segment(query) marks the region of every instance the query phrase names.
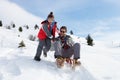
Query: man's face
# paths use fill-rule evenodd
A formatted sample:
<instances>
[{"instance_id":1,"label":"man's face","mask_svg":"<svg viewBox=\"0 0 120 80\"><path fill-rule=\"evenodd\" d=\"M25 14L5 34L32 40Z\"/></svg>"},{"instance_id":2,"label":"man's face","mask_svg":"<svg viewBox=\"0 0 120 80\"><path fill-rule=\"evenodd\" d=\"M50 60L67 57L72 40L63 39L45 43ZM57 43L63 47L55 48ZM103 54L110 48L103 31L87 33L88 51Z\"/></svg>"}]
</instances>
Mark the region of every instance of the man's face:
<instances>
[{"instance_id":1,"label":"man's face","mask_svg":"<svg viewBox=\"0 0 120 80\"><path fill-rule=\"evenodd\" d=\"M65 29L61 29L60 32L60 36L65 36L66 34L66 30Z\"/></svg>"}]
</instances>

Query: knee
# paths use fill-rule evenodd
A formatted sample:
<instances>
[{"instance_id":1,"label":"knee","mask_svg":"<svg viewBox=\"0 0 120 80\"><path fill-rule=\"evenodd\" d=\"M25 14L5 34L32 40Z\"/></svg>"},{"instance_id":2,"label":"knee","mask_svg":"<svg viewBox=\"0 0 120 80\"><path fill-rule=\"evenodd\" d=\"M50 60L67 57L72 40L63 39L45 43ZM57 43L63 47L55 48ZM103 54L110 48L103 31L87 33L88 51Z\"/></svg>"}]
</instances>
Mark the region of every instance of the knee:
<instances>
[{"instance_id":1,"label":"knee","mask_svg":"<svg viewBox=\"0 0 120 80\"><path fill-rule=\"evenodd\" d=\"M80 43L76 43L75 42L74 47L80 48Z\"/></svg>"}]
</instances>

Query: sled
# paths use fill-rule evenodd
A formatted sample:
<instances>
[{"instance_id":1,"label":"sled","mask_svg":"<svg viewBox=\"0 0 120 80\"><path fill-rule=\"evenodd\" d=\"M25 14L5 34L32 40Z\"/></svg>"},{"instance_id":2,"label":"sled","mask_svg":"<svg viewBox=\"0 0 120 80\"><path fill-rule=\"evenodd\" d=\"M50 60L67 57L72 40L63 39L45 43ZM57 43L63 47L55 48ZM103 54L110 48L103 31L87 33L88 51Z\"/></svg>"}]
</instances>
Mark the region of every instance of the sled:
<instances>
[{"instance_id":1,"label":"sled","mask_svg":"<svg viewBox=\"0 0 120 80\"><path fill-rule=\"evenodd\" d=\"M65 63L69 64L72 69L74 70L76 67L76 66L80 66L81 64L81 62L79 61L76 63L74 59L66 58L58 58L60 59L56 59L56 64L58 68L60 68L64 67Z\"/></svg>"}]
</instances>

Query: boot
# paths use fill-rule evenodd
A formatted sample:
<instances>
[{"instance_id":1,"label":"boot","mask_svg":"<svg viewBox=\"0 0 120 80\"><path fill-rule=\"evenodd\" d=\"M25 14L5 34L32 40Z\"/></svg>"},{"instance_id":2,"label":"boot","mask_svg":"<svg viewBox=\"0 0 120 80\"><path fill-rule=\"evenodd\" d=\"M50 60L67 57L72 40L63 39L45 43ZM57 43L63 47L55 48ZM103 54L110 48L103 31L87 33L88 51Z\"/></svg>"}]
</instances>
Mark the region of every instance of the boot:
<instances>
[{"instance_id":1,"label":"boot","mask_svg":"<svg viewBox=\"0 0 120 80\"><path fill-rule=\"evenodd\" d=\"M41 61L41 59L39 57L35 56L34 59L36 61Z\"/></svg>"},{"instance_id":2,"label":"boot","mask_svg":"<svg viewBox=\"0 0 120 80\"><path fill-rule=\"evenodd\" d=\"M76 66L80 66L81 64L81 62L76 59L73 59L72 69L75 70Z\"/></svg>"},{"instance_id":3,"label":"boot","mask_svg":"<svg viewBox=\"0 0 120 80\"><path fill-rule=\"evenodd\" d=\"M80 63L82 62L78 61L78 59L73 59L73 65L78 66L82 64Z\"/></svg>"},{"instance_id":4,"label":"boot","mask_svg":"<svg viewBox=\"0 0 120 80\"><path fill-rule=\"evenodd\" d=\"M56 63L58 68L60 68L64 66L64 59L62 57L58 57L57 59L56 57Z\"/></svg>"},{"instance_id":5,"label":"boot","mask_svg":"<svg viewBox=\"0 0 120 80\"><path fill-rule=\"evenodd\" d=\"M44 57L47 57L47 53L45 52L43 53Z\"/></svg>"}]
</instances>

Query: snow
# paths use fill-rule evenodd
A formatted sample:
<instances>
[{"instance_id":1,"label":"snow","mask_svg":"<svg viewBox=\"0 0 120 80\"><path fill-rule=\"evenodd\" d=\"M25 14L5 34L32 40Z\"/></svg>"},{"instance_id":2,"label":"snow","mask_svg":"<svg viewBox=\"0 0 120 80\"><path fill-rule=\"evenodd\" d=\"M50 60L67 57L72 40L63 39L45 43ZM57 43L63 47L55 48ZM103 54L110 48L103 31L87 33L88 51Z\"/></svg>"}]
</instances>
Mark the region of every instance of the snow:
<instances>
[{"instance_id":1,"label":"snow","mask_svg":"<svg viewBox=\"0 0 120 80\"><path fill-rule=\"evenodd\" d=\"M80 62L81 60L82 65L73 70L68 66L66 65L62 68L61 69L56 67L54 56L54 51L49 51L46 59L43 55L41 56L42 60L39 62L34 61L33 59L36 53L37 45L38 47L38 42L37 40L33 41L30 41L28 38L29 35L32 34L36 36L38 32L38 30L33 30L35 29L31 28L28 30L24 28L23 27L23 32L20 33L17 28L13 29L13 28L9 30L9 29L4 28L4 26L1 27L0 28L0 80L120 80L120 53L119 49L120 49L119 45L119 41L115 41L111 40L111 42L108 41L107 43L101 40L94 41L95 45L92 47L87 45L86 42L85 38L80 38L76 36L72 36L75 42L77 42L81 44L81 57ZM7 14L6 11L3 11L8 7L10 7L9 10L12 6L12 9L16 9L17 8L21 13L21 11L25 12L24 11L21 7L19 10L19 6L13 3L9 2L9 0L0 0L0 10L4 10L0 13L1 15L2 13L2 19L5 19L6 18L3 18L5 16L8 18L14 15ZM22 24L26 23L30 24L31 22L31 20L28 22L21 21L20 22L21 18L17 16L15 20L18 25L17 27ZM22 48L18 48L19 43L23 40L26 46L27 47ZM32 23L40 22L42 20L37 18L36 17L31 15L32 16L31 19L34 18L36 21ZM25 16L30 16L30 14L26 12L22 14ZM6 20L7 21L3 24L7 24L8 20ZM2 9L3 5L5 9ZM119 34L115 35L118 36ZM9 19L12 20L12 18ZM5 20L3 20L4 23ZM20 37L17 36L20 35Z\"/></svg>"},{"instance_id":2,"label":"snow","mask_svg":"<svg viewBox=\"0 0 120 80\"><path fill-rule=\"evenodd\" d=\"M28 12L22 8L18 6L18 5L14 3L9 0L0 0L0 13L1 17L0 15L0 21L2 19L4 26L7 26L12 23L16 23L14 24L18 26L28 25L32 27L33 26L36 24L38 24L39 26L40 22L40 21L44 20L40 18L36 16L35 16L32 14Z\"/></svg>"},{"instance_id":3,"label":"snow","mask_svg":"<svg viewBox=\"0 0 120 80\"><path fill-rule=\"evenodd\" d=\"M119 69L120 65L120 61L119 57L120 57L119 51L119 47L110 47L103 42L101 41L97 41L93 42L96 44L93 47L89 46L86 44L86 40L83 38L79 38L76 36L72 36L76 42L80 42L81 46L81 57L80 62L81 60L82 64L81 66L76 68L76 70L72 70L70 67L66 66L61 69L57 68L54 57L54 51L49 51L48 53L48 57L46 58L42 56L41 55L42 61L38 62L34 61L33 59L36 52L37 47L38 43L37 41L30 41L26 35L24 35L20 37L18 37L19 32L17 30L15 34L13 29L9 30L2 27L1 29L0 27L0 49L1 53L0 54L0 80L33 80L33 79L37 80L41 79L42 80L66 80L119 80L120 78L120 71ZM19 46L18 45L21 40L25 41L26 47L21 49L17 47ZM23 31L22 34L27 34L28 32Z\"/></svg>"},{"instance_id":4,"label":"snow","mask_svg":"<svg viewBox=\"0 0 120 80\"><path fill-rule=\"evenodd\" d=\"M120 78L119 79L120 73L119 69L120 65L120 60L117 60L117 58L119 54L119 57L120 57L119 53L118 55L119 50L118 52L118 49L115 50L114 49L110 48L112 49L107 48L103 48L104 47L102 46L96 47L95 45L96 48L94 48L89 51L89 48L87 48L87 52L88 50L89 54L87 54L87 58L86 56L82 58L85 60L83 62L85 63L86 69L87 67L89 71L90 70L91 73L99 79L97 80L119 80ZM114 52L115 51L117 52L117 53ZM101 48L99 47L103 47ZM112 50L113 50L114 50L113 52ZM117 56L116 54L117 54L118 54Z\"/></svg>"}]
</instances>

